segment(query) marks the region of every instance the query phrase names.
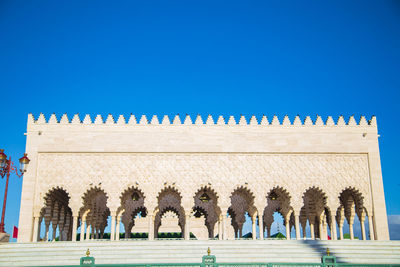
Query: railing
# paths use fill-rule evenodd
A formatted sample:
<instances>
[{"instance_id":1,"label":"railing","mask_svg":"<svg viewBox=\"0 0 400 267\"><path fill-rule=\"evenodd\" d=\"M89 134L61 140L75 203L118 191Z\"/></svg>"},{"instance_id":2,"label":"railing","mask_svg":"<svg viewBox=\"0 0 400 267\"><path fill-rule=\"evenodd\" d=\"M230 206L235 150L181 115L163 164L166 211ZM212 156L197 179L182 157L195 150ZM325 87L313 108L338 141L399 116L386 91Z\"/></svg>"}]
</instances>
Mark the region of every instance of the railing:
<instances>
[{"instance_id":1,"label":"railing","mask_svg":"<svg viewBox=\"0 0 400 267\"><path fill-rule=\"evenodd\" d=\"M81 258L80 263L80 267L93 267L97 266L106 267L116 266L123 267L187 267L396 267L394 266L400 267L400 263L398 264L365 264L343 263L336 263L336 257L329 255L329 250L327 250L327 255L321 258L321 263L217 263L215 255L210 255L210 249L208 249L208 255L202 256L202 263L165 263L143 264L95 264L95 257L90 257L90 253L88 248L86 255L88 256Z\"/></svg>"}]
</instances>

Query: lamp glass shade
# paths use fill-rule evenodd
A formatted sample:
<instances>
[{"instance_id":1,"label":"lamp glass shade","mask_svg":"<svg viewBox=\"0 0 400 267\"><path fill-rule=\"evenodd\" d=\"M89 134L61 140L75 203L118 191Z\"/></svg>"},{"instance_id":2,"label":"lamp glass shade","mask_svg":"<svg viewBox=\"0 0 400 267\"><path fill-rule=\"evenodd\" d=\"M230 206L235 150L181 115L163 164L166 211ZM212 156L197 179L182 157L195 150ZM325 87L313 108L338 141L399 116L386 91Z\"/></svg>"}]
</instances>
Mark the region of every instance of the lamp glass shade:
<instances>
[{"instance_id":1,"label":"lamp glass shade","mask_svg":"<svg viewBox=\"0 0 400 267\"><path fill-rule=\"evenodd\" d=\"M140 198L139 194L136 192L134 192L132 196L132 200L134 201L138 201Z\"/></svg>"},{"instance_id":2,"label":"lamp glass shade","mask_svg":"<svg viewBox=\"0 0 400 267\"><path fill-rule=\"evenodd\" d=\"M20 165L20 171L23 173L25 173L27 169L27 167L30 161L29 158L28 159L26 152L23 157L19 159Z\"/></svg>"},{"instance_id":3,"label":"lamp glass shade","mask_svg":"<svg viewBox=\"0 0 400 267\"><path fill-rule=\"evenodd\" d=\"M4 153L4 149L0 149L0 168L4 168L6 164L6 159L7 157Z\"/></svg>"},{"instance_id":4,"label":"lamp glass shade","mask_svg":"<svg viewBox=\"0 0 400 267\"><path fill-rule=\"evenodd\" d=\"M204 193L198 198L203 202L208 202L210 199L210 197L205 193Z\"/></svg>"},{"instance_id":5,"label":"lamp glass shade","mask_svg":"<svg viewBox=\"0 0 400 267\"><path fill-rule=\"evenodd\" d=\"M269 195L269 198L272 200L276 200L278 196L277 195L274 191Z\"/></svg>"}]
</instances>

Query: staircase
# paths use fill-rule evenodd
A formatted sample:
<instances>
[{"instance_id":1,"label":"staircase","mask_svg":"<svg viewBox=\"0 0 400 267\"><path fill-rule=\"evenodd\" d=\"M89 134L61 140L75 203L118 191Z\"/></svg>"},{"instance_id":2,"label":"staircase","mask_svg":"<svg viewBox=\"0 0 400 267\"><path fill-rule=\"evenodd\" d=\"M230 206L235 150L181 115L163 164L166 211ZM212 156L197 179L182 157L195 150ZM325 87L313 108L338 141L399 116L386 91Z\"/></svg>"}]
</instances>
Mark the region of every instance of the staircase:
<instances>
[{"instance_id":1,"label":"staircase","mask_svg":"<svg viewBox=\"0 0 400 267\"><path fill-rule=\"evenodd\" d=\"M211 248L211 254L216 256L217 263L256 263L281 262L304 263L321 263L321 257L326 254L328 246L332 256L336 256L338 262L355 263L382 263L400 264L400 241L360 241L356 240L326 241L268 240L242 240L222 241L216 240L202 241L192 240L188 241L178 240L130 241L94 241L72 242L14 243L0 244L0 266L35 266L68 265L79 265L79 259L84 256L88 247L97 264L160 263L201 263L202 256L207 254L207 247Z\"/></svg>"}]
</instances>

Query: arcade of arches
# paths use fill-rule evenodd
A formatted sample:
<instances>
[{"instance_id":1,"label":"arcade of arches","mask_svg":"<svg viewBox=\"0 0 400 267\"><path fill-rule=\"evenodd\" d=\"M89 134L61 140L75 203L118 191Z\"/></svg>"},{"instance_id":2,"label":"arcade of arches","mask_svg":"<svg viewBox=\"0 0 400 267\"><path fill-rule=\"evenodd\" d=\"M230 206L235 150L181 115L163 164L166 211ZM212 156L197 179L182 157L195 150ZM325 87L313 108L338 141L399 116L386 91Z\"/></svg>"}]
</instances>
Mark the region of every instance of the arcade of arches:
<instances>
[{"instance_id":1,"label":"arcade of arches","mask_svg":"<svg viewBox=\"0 0 400 267\"><path fill-rule=\"evenodd\" d=\"M252 239L262 239L271 237L271 227L274 221L274 213L279 213L283 218L287 239L291 239L291 232L294 231L296 239L343 239L345 221L347 222L350 239L354 239L354 224L360 223L362 240L374 239L373 220L363 202L365 197L355 188L344 188L338 195L338 206L329 206L326 194L317 187L308 188L303 194L301 205L293 205L291 195L283 187L273 187L265 197L265 207L256 206L253 193L245 186L238 187L230 194L230 206L222 207L219 203L219 196L211 186L203 186L194 193L192 207L185 209L182 204L182 196L179 190L172 186L167 186L159 192L155 207L147 207L146 195L137 187L131 186L120 194L120 206L112 211L107 204L108 195L101 187L93 187L86 191L82 197L81 208L74 213L70 206L70 197L68 192L60 187L51 188L44 197L44 203L39 215L34 217L34 241L43 240L52 240L71 241L91 239L105 239L118 240L122 237L129 238L132 233L146 233L146 237L150 240L156 239L160 232L180 232L183 239L189 239L192 232L197 239L216 239L223 240L228 239L243 238L243 226L248 215L251 219L252 225ZM105 230L108 225L111 229L111 233L106 235ZM367 222L369 227L368 234L365 226ZM120 233L122 225L124 229L124 234ZM294 206L302 207L295 210ZM51 231L53 236L48 236Z\"/></svg>"}]
</instances>

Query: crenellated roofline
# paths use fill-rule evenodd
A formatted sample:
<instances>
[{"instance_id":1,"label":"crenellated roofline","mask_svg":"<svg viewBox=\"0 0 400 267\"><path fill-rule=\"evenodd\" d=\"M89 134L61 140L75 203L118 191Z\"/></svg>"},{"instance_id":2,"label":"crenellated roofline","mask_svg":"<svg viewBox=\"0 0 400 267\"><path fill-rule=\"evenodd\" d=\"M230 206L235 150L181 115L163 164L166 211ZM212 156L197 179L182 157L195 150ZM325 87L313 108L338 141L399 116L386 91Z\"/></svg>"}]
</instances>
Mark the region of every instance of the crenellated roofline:
<instances>
[{"instance_id":1,"label":"crenellated roofline","mask_svg":"<svg viewBox=\"0 0 400 267\"><path fill-rule=\"evenodd\" d=\"M369 121L362 115L358 121L352 116L346 121L344 117L340 115L336 121L330 116L324 121L321 116L316 116L315 120L311 119L311 116L307 116L302 120L298 114L292 121L286 114L281 121L275 114L270 120L264 115L258 119L253 114L248 121L242 114L237 122L234 116L224 117L222 115L215 117L209 114L204 122L203 118L198 114L194 120L187 114L182 122L179 115L175 115L171 120L168 115L164 115L160 121L156 114L152 116L150 120L144 114L139 118L132 114L126 119L123 115L119 115L116 121L111 113L104 120L102 115L95 115L94 121L88 113L82 117L75 113L70 120L67 114L63 114L59 120L54 113L47 119L42 112L36 119L31 112L28 116L28 125L37 125L42 124L57 125L55 124L66 125L68 124L75 125L79 124L84 125L135 125L139 126L144 125L158 125L183 126L187 125L210 126L220 126L224 125L233 126L316 126L331 126L346 127L350 126L373 127L377 127L376 117L372 116Z\"/></svg>"}]
</instances>

